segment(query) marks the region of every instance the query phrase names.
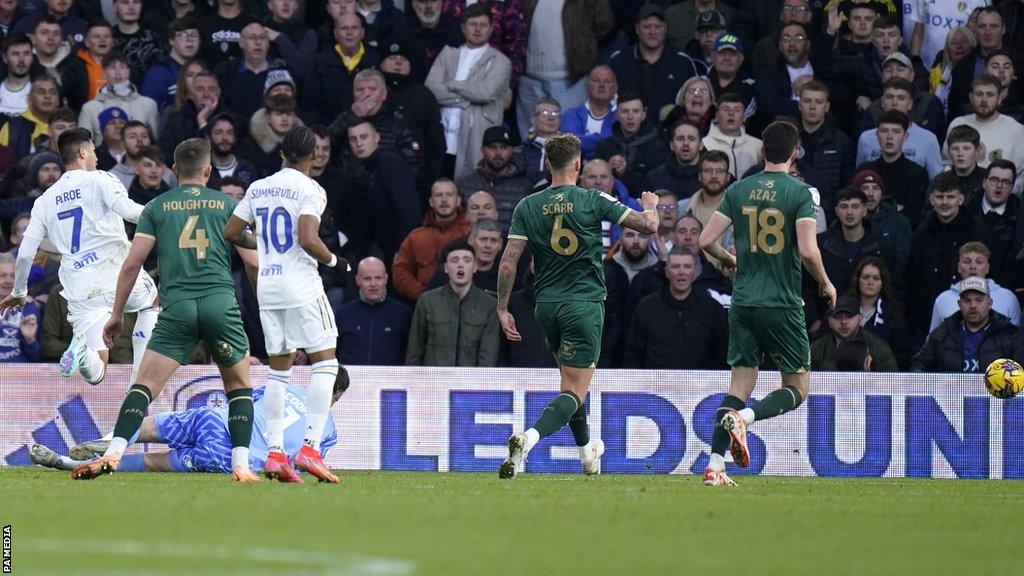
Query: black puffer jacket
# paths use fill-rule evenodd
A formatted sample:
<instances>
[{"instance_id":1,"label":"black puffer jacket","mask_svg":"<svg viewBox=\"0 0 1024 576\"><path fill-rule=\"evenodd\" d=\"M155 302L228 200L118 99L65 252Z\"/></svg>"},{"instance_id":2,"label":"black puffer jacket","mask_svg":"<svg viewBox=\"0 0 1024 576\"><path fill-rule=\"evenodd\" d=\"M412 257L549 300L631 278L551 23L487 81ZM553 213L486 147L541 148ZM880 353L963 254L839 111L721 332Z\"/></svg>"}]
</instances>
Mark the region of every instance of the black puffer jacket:
<instances>
[{"instance_id":1,"label":"black puffer jacket","mask_svg":"<svg viewBox=\"0 0 1024 576\"><path fill-rule=\"evenodd\" d=\"M628 333L623 365L628 368L671 369L718 369L727 367L725 360L728 341L727 313L724 308L707 294L706 290L694 289L686 299L681 301L671 297L667 287L656 294L648 296L641 301L632 317Z\"/></svg>"},{"instance_id":2,"label":"black puffer jacket","mask_svg":"<svg viewBox=\"0 0 1024 576\"><path fill-rule=\"evenodd\" d=\"M389 146L397 150L413 172L417 190L423 195L428 192L437 167L426 165L424 156L426 149L417 133L406 121L402 112L394 103L386 101L375 116L368 117L378 132L381 146ZM350 110L346 110L337 116L327 129L332 141L332 149L343 166L347 166L354 158L348 145L347 128L349 123L358 117Z\"/></svg>"},{"instance_id":3,"label":"black puffer jacket","mask_svg":"<svg viewBox=\"0 0 1024 576\"><path fill-rule=\"evenodd\" d=\"M990 321L979 348L977 365L969 364L964 358L961 324L963 320L962 314L958 312L948 318L930 334L921 350L913 358L910 369L915 372L950 373L981 372L993 361L1000 358L1020 358L1022 353L1021 338L1018 330L1005 316L994 311L990 311Z\"/></svg>"},{"instance_id":4,"label":"black puffer jacket","mask_svg":"<svg viewBox=\"0 0 1024 576\"><path fill-rule=\"evenodd\" d=\"M816 145L811 155L802 157L803 162L815 168L825 187L821 192L830 199L834 198L839 189L848 184L852 178L856 159L856 144L847 136L838 130L831 121L826 121L818 130ZM808 134L801 129L801 140L807 142Z\"/></svg>"},{"instance_id":5,"label":"black puffer jacket","mask_svg":"<svg viewBox=\"0 0 1024 576\"><path fill-rule=\"evenodd\" d=\"M644 180L639 191L654 191L660 189L666 189L674 193L681 200L689 198L701 188L701 184L698 178L699 174L699 165L681 165L674 155L669 155L663 164L650 171Z\"/></svg>"},{"instance_id":6,"label":"black puffer jacket","mask_svg":"<svg viewBox=\"0 0 1024 576\"><path fill-rule=\"evenodd\" d=\"M628 164L620 178L632 197L639 197L642 190L641 185L649 172L666 161L669 155L668 146L659 138L656 126L647 118L641 125L637 133L629 137L624 134L618 120L613 124L611 136L600 141L597 146L596 157L606 161L617 154L623 156Z\"/></svg>"},{"instance_id":7,"label":"black puffer jacket","mask_svg":"<svg viewBox=\"0 0 1024 576\"><path fill-rule=\"evenodd\" d=\"M519 201L531 192L534 183L528 178L525 167L519 158L512 156L505 168L499 173L493 172L486 164L484 160L480 161L475 169L457 180L457 186L460 194L465 201L473 194L481 190L489 192L494 198L499 217L499 221L503 230L507 230L511 222L512 213Z\"/></svg>"},{"instance_id":8,"label":"black puffer jacket","mask_svg":"<svg viewBox=\"0 0 1024 576\"><path fill-rule=\"evenodd\" d=\"M920 334L926 333L930 320L930 303L934 302L938 295L958 280L957 263L959 248L968 241L982 241L989 247L994 242L992 233L987 226L976 217L962 209L950 223L940 223L934 212L930 211L912 237L909 263L907 271L907 299L912 327Z\"/></svg>"}]
</instances>

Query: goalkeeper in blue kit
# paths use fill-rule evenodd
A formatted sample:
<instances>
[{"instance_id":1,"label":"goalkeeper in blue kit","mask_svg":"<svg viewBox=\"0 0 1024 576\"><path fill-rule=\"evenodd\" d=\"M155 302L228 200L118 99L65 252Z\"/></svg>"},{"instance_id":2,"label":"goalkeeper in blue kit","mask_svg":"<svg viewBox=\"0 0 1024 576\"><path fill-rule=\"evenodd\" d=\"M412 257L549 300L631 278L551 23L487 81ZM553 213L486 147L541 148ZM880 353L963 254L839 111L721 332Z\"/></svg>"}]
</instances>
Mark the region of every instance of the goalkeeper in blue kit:
<instances>
[{"instance_id":1,"label":"goalkeeper in blue kit","mask_svg":"<svg viewBox=\"0 0 1024 576\"><path fill-rule=\"evenodd\" d=\"M170 450L124 455L117 471L126 472L197 472L231 473L231 441L228 430L228 408L224 406L218 408L206 407L147 416L130 444L143 443L167 444ZM284 450L291 457L298 453L305 437L306 389L296 386L287 386L285 398L285 413ZM249 447L250 469L261 469L269 451L265 435L266 423L262 388L253 391L254 405L253 432ZM72 470L87 463L57 454L45 446L34 444L30 450L31 460L42 466L63 470ZM324 458L330 449L337 444L337 431L332 418L328 417L324 428L320 445L320 455ZM335 383L332 398L332 406L349 387L348 371L341 367ZM89 451L102 456L109 441L94 440L75 447L74 452Z\"/></svg>"}]
</instances>

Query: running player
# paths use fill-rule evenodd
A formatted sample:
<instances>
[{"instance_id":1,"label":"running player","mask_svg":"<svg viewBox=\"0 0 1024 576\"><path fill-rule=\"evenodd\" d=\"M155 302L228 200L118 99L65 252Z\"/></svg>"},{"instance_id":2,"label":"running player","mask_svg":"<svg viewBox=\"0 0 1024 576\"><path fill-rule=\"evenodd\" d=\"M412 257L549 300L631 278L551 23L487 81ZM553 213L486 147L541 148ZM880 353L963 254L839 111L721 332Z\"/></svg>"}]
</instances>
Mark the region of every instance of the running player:
<instances>
[{"instance_id":1,"label":"running player","mask_svg":"<svg viewBox=\"0 0 1024 576\"><path fill-rule=\"evenodd\" d=\"M730 389L717 411L710 461L704 475L704 485L736 485L725 472L724 451L731 446L733 460L740 468L750 465L746 440L746 427L755 421L774 417L796 409L807 396L809 387L810 351L801 295L802 261L819 285L821 293L834 308L836 291L826 274L816 240L816 220L819 204L818 191L789 176L789 168L798 155L799 133L790 123L773 121L763 132L764 171L732 184L699 239L699 247L720 261L724 269L736 271L729 321L728 362L732 368ZM782 387L764 397L751 408L744 408L756 384L759 364L764 355L768 356L782 372ZM735 256L722 248L717 240L732 225L734 229Z\"/></svg>"},{"instance_id":2,"label":"running player","mask_svg":"<svg viewBox=\"0 0 1024 576\"><path fill-rule=\"evenodd\" d=\"M590 441L584 403L600 352L606 293L602 262L602 222L607 220L647 234L656 233L659 220L656 210L658 196L648 191L641 195L642 214L637 212L598 190L581 188L576 185L581 167L580 140L572 134L557 134L545 142L546 163L552 174L551 187L520 200L514 211L506 248L499 268L497 313L506 337L512 341L522 340L508 305L520 256L528 243L535 260L536 319L544 333L548 348L555 357L561 374L560 394L548 404L531 429L512 435L508 441L509 455L499 467L499 478L513 478L522 471L525 457L539 440L552 434L568 423L575 439L585 475L599 473L604 446L601 440Z\"/></svg>"},{"instance_id":3,"label":"running player","mask_svg":"<svg viewBox=\"0 0 1024 576\"><path fill-rule=\"evenodd\" d=\"M283 138L281 151L285 167L275 174L251 184L223 231L225 240L242 247L257 249L260 268L257 284L257 295L269 363L266 391L268 445L270 452L263 469L266 476L285 482L301 481L284 451L284 395L290 379L296 349L304 349L312 363L305 442L295 459L295 466L326 482L339 483L338 479L322 461L319 452L322 430L329 413L331 390L339 369L335 351L338 334L332 309L326 297L318 270L318 262L334 268L338 261L319 237L320 218L326 206L326 195L323 188L308 176L314 159L316 140L315 132L304 126L296 126ZM256 237L247 231L252 224Z\"/></svg>"},{"instance_id":4,"label":"running player","mask_svg":"<svg viewBox=\"0 0 1024 576\"><path fill-rule=\"evenodd\" d=\"M129 199L127 191L119 179L107 172L96 170L97 160L90 130L79 128L66 131L58 138L58 150L68 171L34 202L28 227L18 253L14 290L0 302L0 310L22 305L26 301L28 276L39 245L47 236L62 255L59 271L62 294L68 302L68 321L73 329L73 339L59 361L59 371L66 378L79 371L89 384L98 384L104 377L109 354L101 332L112 311L115 286L112 281L128 253L129 245L123 221L137 222L144 207ZM137 371L158 315L156 286L146 272L140 270L134 278L125 308L129 312L139 312L133 337L133 375Z\"/></svg>"},{"instance_id":5,"label":"running player","mask_svg":"<svg viewBox=\"0 0 1024 576\"><path fill-rule=\"evenodd\" d=\"M89 479L117 470L128 442L140 427L147 409L179 365L187 363L199 340L203 340L214 361L218 364L228 402L228 427L231 444L231 468L234 481L258 482L259 478L250 471L248 455L252 429L253 409L249 367L248 341L242 326L230 269L230 245L215 232L223 228L237 203L225 194L204 187L212 171L210 145L205 139L193 138L180 143L175 150L173 167L180 185L149 202L141 214L130 251L120 270L111 318L107 321L103 334L108 345L118 337L123 327L123 314L130 287L150 252L156 247L161 278L160 297L163 307L142 361L136 382L130 389L121 407L112 440L102 457L72 471L73 479ZM238 250L249 266L255 266L252 251Z\"/></svg>"},{"instance_id":6,"label":"running player","mask_svg":"<svg viewBox=\"0 0 1024 576\"><path fill-rule=\"evenodd\" d=\"M228 424L228 410L224 407L204 407L146 417L131 443L167 444L171 450L124 455L120 463L119 472L199 472L230 473L231 445ZM307 410L305 389L289 385L286 395L286 412L285 449L288 454L297 455L303 443ZM263 388L253 390L254 418L249 458L251 467L257 469L262 467L268 454L268 447L265 437L265 398ZM30 449L30 456L37 465L63 470L73 470L88 463L59 455L43 445L35 444ZM319 452L323 457L337 442L337 431L332 418L327 419ZM348 372L341 367L332 392L332 406L349 386ZM100 440L87 442L91 446L98 447L108 443Z\"/></svg>"}]
</instances>

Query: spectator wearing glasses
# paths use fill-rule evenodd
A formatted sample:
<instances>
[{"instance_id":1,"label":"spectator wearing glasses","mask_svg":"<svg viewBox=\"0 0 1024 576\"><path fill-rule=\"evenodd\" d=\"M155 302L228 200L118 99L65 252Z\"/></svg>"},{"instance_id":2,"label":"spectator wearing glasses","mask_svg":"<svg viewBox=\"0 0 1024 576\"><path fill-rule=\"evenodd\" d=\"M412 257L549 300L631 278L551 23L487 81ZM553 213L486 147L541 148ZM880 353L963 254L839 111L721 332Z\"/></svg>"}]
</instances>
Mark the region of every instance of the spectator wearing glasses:
<instances>
[{"instance_id":1,"label":"spectator wearing glasses","mask_svg":"<svg viewBox=\"0 0 1024 576\"><path fill-rule=\"evenodd\" d=\"M794 22L782 27L779 38L779 57L762 68L755 68L756 92L759 114L763 117L771 119L781 115L797 117L798 111L797 102L800 91L804 84L815 78L817 67L812 65L810 58L811 41L806 26Z\"/></svg>"},{"instance_id":2,"label":"spectator wearing glasses","mask_svg":"<svg viewBox=\"0 0 1024 576\"><path fill-rule=\"evenodd\" d=\"M545 164L544 145L548 138L558 133L563 114L561 106L558 101L553 98L544 96L534 104L531 120L531 127L524 143L515 153L525 166L526 176L534 187L545 186L550 180L550 174Z\"/></svg>"},{"instance_id":3,"label":"spectator wearing glasses","mask_svg":"<svg viewBox=\"0 0 1024 576\"><path fill-rule=\"evenodd\" d=\"M782 0L778 15L771 29L767 29L756 35L751 35L748 30L749 21L746 17L739 20L729 20L733 29L751 51L750 55L750 63L753 70L764 69L777 61L780 55L779 49L780 33L781 28L789 24L794 23L805 26L810 25L813 15L809 0ZM772 9L767 4L777 4L778 2L766 4L763 9L767 11Z\"/></svg>"},{"instance_id":4,"label":"spectator wearing glasses","mask_svg":"<svg viewBox=\"0 0 1024 576\"><path fill-rule=\"evenodd\" d=\"M1015 166L1007 160L994 160L986 169L981 189L975 191L969 196L965 207L966 211L980 218L989 228L995 237L995 244L990 246L993 261L1003 264L1010 255L1017 227L1021 201L1012 191L1017 174ZM999 269L1001 281L1009 280L1007 266L1001 265Z\"/></svg>"},{"instance_id":5,"label":"spectator wearing glasses","mask_svg":"<svg viewBox=\"0 0 1024 576\"><path fill-rule=\"evenodd\" d=\"M692 196L679 202L679 215L691 214L699 220L702 228L707 225L722 199L725 189L732 181L729 170L730 162L728 155L722 151L710 150L702 154L699 163L699 181L701 185L700 189ZM726 234L722 241L723 246L731 245L732 234L730 229Z\"/></svg>"},{"instance_id":6,"label":"spectator wearing glasses","mask_svg":"<svg viewBox=\"0 0 1024 576\"><path fill-rule=\"evenodd\" d=\"M146 70L140 89L141 94L150 98L157 102L159 108L163 109L174 104L178 78L182 67L198 53L200 46L200 34L198 21L189 17L175 20L170 24L167 30L167 39L169 46L169 54Z\"/></svg>"},{"instance_id":7,"label":"spectator wearing glasses","mask_svg":"<svg viewBox=\"0 0 1024 576\"><path fill-rule=\"evenodd\" d=\"M659 189L654 191L658 198L658 203L656 208L659 219L658 231L653 237L655 251L661 259L665 258L674 245L674 227L679 218L680 214L678 203L679 199L678 195L666 189Z\"/></svg>"},{"instance_id":8,"label":"spectator wearing glasses","mask_svg":"<svg viewBox=\"0 0 1024 576\"><path fill-rule=\"evenodd\" d=\"M690 78L684 85L678 96L677 104L664 106L658 115L661 122L660 128L663 140L671 140L672 129L681 121L686 120L693 122L699 127L702 138L707 135L715 114L714 99L710 81L704 76Z\"/></svg>"}]
</instances>

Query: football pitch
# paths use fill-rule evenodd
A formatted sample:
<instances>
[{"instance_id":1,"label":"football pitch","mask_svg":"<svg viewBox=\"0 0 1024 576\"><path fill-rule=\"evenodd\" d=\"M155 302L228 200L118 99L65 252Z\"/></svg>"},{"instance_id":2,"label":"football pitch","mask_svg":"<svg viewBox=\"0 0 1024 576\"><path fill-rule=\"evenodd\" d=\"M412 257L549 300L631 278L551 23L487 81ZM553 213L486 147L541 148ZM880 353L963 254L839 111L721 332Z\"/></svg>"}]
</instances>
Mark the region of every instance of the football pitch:
<instances>
[{"instance_id":1,"label":"football pitch","mask_svg":"<svg viewBox=\"0 0 1024 576\"><path fill-rule=\"evenodd\" d=\"M973 575L1019 573L1024 512L1024 481L997 481L738 477L740 488L706 488L696 476L528 475L502 482L493 474L342 471L342 485L233 485L225 474L117 474L88 482L73 482L65 471L0 468L0 523L11 526L11 565L14 574L377 575L615 575L686 574Z\"/></svg>"}]
</instances>

